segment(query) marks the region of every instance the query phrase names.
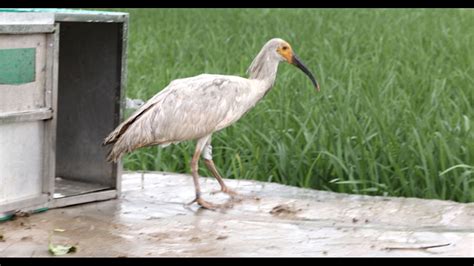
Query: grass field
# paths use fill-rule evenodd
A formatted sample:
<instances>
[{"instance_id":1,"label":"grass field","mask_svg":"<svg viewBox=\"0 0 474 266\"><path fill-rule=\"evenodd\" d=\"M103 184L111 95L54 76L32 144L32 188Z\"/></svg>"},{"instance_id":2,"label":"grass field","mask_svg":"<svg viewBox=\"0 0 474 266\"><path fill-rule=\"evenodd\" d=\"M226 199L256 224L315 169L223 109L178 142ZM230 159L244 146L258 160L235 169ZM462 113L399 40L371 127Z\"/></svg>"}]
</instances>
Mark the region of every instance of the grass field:
<instances>
[{"instance_id":1,"label":"grass field","mask_svg":"<svg viewBox=\"0 0 474 266\"><path fill-rule=\"evenodd\" d=\"M321 85L321 93L316 93L307 77L293 66L281 63L275 87L260 103L237 123L213 136L214 160L221 173L228 178L253 179L333 191L351 193L444 199L466 202L474 202L474 30L474 10L459 10L303 9L119 9L130 13L129 73L127 95L132 98L148 99L163 88L173 79L197 75L205 72L245 76L246 69L265 42L274 37L280 37L288 41L306 64L316 75ZM189 163L195 142L187 142L161 149L155 147L141 149L125 157L125 168L132 170L154 170L180 172L190 172ZM200 175L211 176L202 163Z\"/></svg>"}]
</instances>

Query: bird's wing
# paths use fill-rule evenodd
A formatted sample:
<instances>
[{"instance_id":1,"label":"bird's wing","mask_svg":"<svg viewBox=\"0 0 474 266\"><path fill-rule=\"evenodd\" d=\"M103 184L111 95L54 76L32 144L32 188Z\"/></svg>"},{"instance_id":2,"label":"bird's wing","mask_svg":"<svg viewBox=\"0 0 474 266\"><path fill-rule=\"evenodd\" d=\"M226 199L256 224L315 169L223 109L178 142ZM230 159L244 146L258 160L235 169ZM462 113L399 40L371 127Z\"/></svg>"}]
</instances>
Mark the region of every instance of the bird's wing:
<instances>
[{"instance_id":1,"label":"bird's wing","mask_svg":"<svg viewBox=\"0 0 474 266\"><path fill-rule=\"evenodd\" d=\"M152 106L156 104L158 98L163 97L167 92L167 87L160 92L155 95L138 109L129 117L124 121L113 131L106 137L103 143L103 145L111 144L116 142L120 137L127 129L130 125L136 121L142 114L149 110Z\"/></svg>"},{"instance_id":2,"label":"bird's wing","mask_svg":"<svg viewBox=\"0 0 474 266\"><path fill-rule=\"evenodd\" d=\"M195 77L176 80L172 82L162 91L152 98L123 123L106 139L106 143L117 142L115 146L122 146L118 151L127 152L139 147L158 144L164 144L199 138L215 131L218 125L232 120L245 112L239 104L239 99L250 90L250 84L247 79L231 76L203 74Z\"/></svg>"},{"instance_id":3,"label":"bird's wing","mask_svg":"<svg viewBox=\"0 0 474 266\"><path fill-rule=\"evenodd\" d=\"M209 75L205 74L190 78L177 80L170 84L166 94L162 97L156 97L154 105L137 119L134 123L138 129L150 132L155 141L179 141L198 138L213 132L218 124L227 119L231 114L238 113L238 105L236 105L236 98L250 89L247 80L237 77L218 75Z\"/></svg>"}]
</instances>

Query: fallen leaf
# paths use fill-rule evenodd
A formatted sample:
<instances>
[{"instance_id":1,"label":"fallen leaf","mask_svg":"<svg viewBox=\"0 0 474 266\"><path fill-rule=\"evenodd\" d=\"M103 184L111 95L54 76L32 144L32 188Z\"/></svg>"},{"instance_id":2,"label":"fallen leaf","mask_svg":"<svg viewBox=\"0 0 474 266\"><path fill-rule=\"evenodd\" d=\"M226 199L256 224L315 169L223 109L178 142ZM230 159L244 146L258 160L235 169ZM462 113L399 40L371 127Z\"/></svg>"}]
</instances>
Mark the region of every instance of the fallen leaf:
<instances>
[{"instance_id":1,"label":"fallen leaf","mask_svg":"<svg viewBox=\"0 0 474 266\"><path fill-rule=\"evenodd\" d=\"M215 239L218 240L223 240L228 238L228 236L219 236Z\"/></svg>"},{"instance_id":2,"label":"fallen leaf","mask_svg":"<svg viewBox=\"0 0 474 266\"><path fill-rule=\"evenodd\" d=\"M77 248L75 246L67 245L55 245L50 243L48 249L50 253L56 256L64 255L66 254L75 252Z\"/></svg>"},{"instance_id":3,"label":"fallen leaf","mask_svg":"<svg viewBox=\"0 0 474 266\"><path fill-rule=\"evenodd\" d=\"M53 230L56 232L64 232L67 230L58 228Z\"/></svg>"}]
</instances>

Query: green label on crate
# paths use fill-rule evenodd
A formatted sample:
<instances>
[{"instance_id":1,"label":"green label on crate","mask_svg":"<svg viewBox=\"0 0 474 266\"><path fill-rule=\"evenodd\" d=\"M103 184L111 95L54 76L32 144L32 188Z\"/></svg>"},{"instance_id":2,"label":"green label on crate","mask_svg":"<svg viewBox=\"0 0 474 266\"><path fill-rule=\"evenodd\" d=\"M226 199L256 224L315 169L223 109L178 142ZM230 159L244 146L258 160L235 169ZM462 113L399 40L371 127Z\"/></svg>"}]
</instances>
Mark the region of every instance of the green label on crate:
<instances>
[{"instance_id":1,"label":"green label on crate","mask_svg":"<svg viewBox=\"0 0 474 266\"><path fill-rule=\"evenodd\" d=\"M36 48L22 48L20 49L0 49L0 84L20 84L32 82L35 80L35 66Z\"/></svg>"}]
</instances>

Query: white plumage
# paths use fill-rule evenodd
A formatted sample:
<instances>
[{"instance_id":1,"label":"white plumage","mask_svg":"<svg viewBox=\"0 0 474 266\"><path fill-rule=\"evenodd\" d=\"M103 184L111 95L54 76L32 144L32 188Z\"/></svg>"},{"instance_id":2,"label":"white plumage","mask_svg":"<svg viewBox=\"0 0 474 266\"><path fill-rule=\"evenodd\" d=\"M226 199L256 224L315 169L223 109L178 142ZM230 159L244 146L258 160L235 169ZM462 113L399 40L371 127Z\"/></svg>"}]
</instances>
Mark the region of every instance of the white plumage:
<instances>
[{"instance_id":1,"label":"white plumage","mask_svg":"<svg viewBox=\"0 0 474 266\"><path fill-rule=\"evenodd\" d=\"M114 144L107 158L111 161L117 161L125 153L130 152L138 148L153 145L165 146L187 140L197 140L196 150L191 165L196 191L196 197L194 201L206 208L213 208L216 206L201 199L197 169L199 158L204 149L203 156L207 165L220 184L222 191L231 194L236 194L226 187L221 177L215 168L212 158L211 134L236 122L260 100L274 84L279 62L286 61L295 65L305 72L311 79L319 91L319 86L311 73L299 60L293 52L289 44L281 39L276 38L267 42L248 68L249 79L236 76L205 74L192 77L174 80L165 88L154 96L143 105L131 116L114 130L104 141L104 145Z\"/></svg>"}]
</instances>

